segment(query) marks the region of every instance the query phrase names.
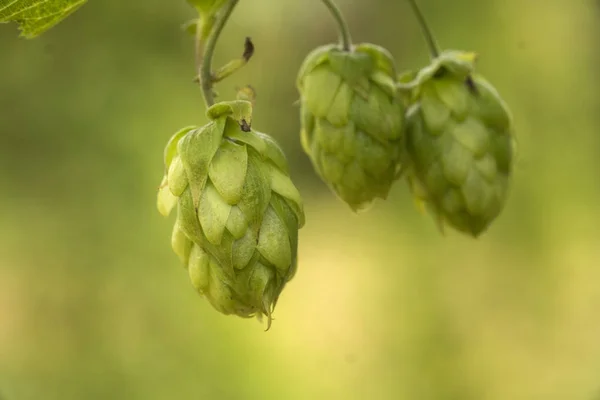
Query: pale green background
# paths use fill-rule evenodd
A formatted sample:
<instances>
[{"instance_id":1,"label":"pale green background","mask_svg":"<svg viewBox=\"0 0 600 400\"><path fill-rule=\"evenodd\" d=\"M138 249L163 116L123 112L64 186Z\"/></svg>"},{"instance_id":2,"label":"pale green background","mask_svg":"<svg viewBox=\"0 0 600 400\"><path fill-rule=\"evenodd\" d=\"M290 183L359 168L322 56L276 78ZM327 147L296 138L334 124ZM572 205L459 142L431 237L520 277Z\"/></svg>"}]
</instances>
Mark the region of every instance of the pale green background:
<instances>
[{"instance_id":1,"label":"pale green background","mask_svg":"<svg viewBox=\"0 0 600 400\"><path fill-rule=\"evenodd\" d=\"M306 201L307 224L301 232L299 272L278 303L272 329L266 333L258 322L219 315L194 292L185 271L169 247L172 220L161 217L155 209L155 195L162 176L162 151L168 137L181 127L206 121L199 89L193 84L193 43L178 27L194 15L184 1L133 1L105 0L90 2L58 26L34 41L19 40L15 24L0 26L0 396L8 400L181 399L597 400L600 396L600 12L599 2L588 0L421 0L423 8L443 46L478 51L480 71L496 86L513 110L519 139L519 158L509 202L503 214L479 241L451 233L441 238L431 218L418 213L404 185L399 182L387 202L379 202L367 213L354 215L321 184L300 148L294 79L301 60L314 47L337 39L331 19L318 0L244 0L234 14L217 52L219 63L241 54L244 36L252 36L257 52L248 67L217 88L224 99L235 96L234 88L250 82L258 91L254 127L271 134L281 143L292 165L292 173ZM426 64L427 52L408 7L400 0L340 1L356 41L376 42L390 49L401 70Z\"/></svg>"}]
</instances>

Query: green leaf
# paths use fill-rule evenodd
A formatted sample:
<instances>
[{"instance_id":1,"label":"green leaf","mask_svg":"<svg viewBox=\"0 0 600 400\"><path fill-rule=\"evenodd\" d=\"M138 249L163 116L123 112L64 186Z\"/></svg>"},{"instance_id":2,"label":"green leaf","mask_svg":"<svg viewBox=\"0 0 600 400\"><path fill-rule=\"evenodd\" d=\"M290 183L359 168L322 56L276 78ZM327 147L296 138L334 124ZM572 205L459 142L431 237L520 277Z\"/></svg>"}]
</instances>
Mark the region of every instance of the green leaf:
<instances>
[{"instance_id":1,"label":"green leaf","mask_svg":"<svg viewBox=\"0 0 600 400\"><path fill-rule=\"evenodd\" d=\"M230 117L236 121L239 122L245 121L250 126L252 119L252 103L244 100L235 100L233 101L225 101L217 103L211 106L206 112L207 117L213 120L217 120L223 117Z\"/></svg>"},{"instance_id":2,"label":"green leaf","mask_svg":"<svg viewBox=\"0 0 600 400\"><path fill-rule=\"evenodd\" d=\"M230 212L226 227L231 234L234 239L237 240L241 239L245 236L248 229L248 222L245 216L240 208L236 206L233 206Z\"/></svg>"},{"instance_id":3,"label":"green leaf","mask_svg":"<svg viewBox=\"0 0 600 400\"><path fill-rule=\"evenodd\" d=\"M198 216L202 229L210 243L216 246L220 245L224 233L231 209L231 205L227 204L223 198L219 194L215 187L209 183L205 187L200 200L198 211Z\"/></svg>"},{"instance_id":4,"label":"green leaf","mask_svg":"<svg viewBox=\"0 0 600 400\"><path fill-rule=\"evenodd\" d=\"M209 176L213 184L219 193L227 203L232 205L237 204L240 200L242 195L246 177L248 157L245 145L239 145L225 140L214 156L209 168Z\"/></svg>"},{"instance_id":5,"label":"green leaf","mask_svg":"<svg viewBox=\"0 0 600 400\"><path fill-rule=\"evenodd\" d=\"M288 164L287 159L283 151L278 144L272 137L267 134L256 131L252 131L255 135L262 139L266 146L265 150L262 153L260 149L256 149L262 154L268 158L282 171L286 174L289 174L289 168Z\"/></svg>"},{"instance_id":6,"label":"green leaf","mask_svg":"<svg viewBox=\"0 0 600 400\"><path fill-rule=\"evenodd\" d=\"M182 264L186 265L188 262L193 243L185 234L179 227L177 221L172 232L171 242L172 248L177 256L178 256Z\"/></svg>"},{"instance_id":7,"label":"green leaf","mask_svg":"<svg viewBox=\"0 0 600 400\"><path fill-rule=\"evenodd\" d=\"M158 210L163 216L167 217L176 204L177 202L177 197L172 194L168 186L167 175L163 179L159 188L157 199L157 206Z\"/></svg>"},{"instance_id":8,"label":"green leaf","mask_svg":"<svg viewBox=\"0 0 600 400\"><path fill-rule=\"evenodd\" d=\"M225 133L227 138L233 139L237 142L245 143L246 144L254 149L262 155L265 155L267 151L267 146L266 142L256 135L254 131L250 132L245 132L240 129L232 124L229 124L229 129Z\"/></svg>"},{"instance_id":9,"label":"green leaf","mask_svg":"<svg viewBox=\"0 0 600 400\"><path fill-rule=\"evenodd\" d=\"M177 212L177 223L180 229L193 241L197 243L201 243L205 240L195 208L190 188L188 187L181 196L177 204L178 205Z\"/></svg>"},{"instance_id":10,"label":"green leaf","mask_svg":"<svg viewBox=\"0 0 600 400\"><path fill-rule=\"evenodd\" d=\"M14 22L18 23L21 31L21 36L31 39L36 37L48 30L66 18L84 4L88 0L0 0L0 23Z\"/></svg>"},{"instance_id":11,"label":"green leaf","mask_svg":"<svg viewBox=\"0 0 600 400\"><path fill-rule=\"evenodd\" d=\"M226 0L187 0L190 4L196 8L201 14L215 13L223 4Z\"/></svg>"},{"instance_id":12,"label":"green leaf","mask_svg":"<svg viewBox=\"0 0 600 400\"><path fill-rule=\"evenodd\" d=\"M301 196L295 185L293 183L290 177L286 175L276 168L270 165L268 168L271 180L270 182L272 190L284 198L286 198L298 204L302 204Z\"/></svg>"},{"instance_id":13,"label":"green leaf","mask_svg":"<svg viewBox=\"0 0 600 400\"><path fill-rule=\"evenodd\" d=\"M246 229L244 236L233 243L232 254L232 263L234 268L238 270L247 267L251 262L253 256L254 256L258 238L259 227L251 228ZM233 211L233 207L231 215L234 215Z\"/></svg>"},{"instance_id":14,"label":"green leaf","mask_svg":"<svg viewBox=\"0 0 600 400\"><path fill-rule=\"evenodd\" d=\"M186 134L192 130L198 128L194 126L189 126L181 129L171 136L164 150L164 163L167 170L169 169L171 163L173 158L178 154L178 143Z\"/></svg>"},{"instance_id":15,"label":"green leaf","mask_svg":"<svg viewBox=\"0 0 600 400\"><path fill-rule=\"evenodd\" d=\"M264 217L259 234L257 249L265 259L276 267L279 271L285 271L292 265L292 253L289 235L284 222L279 217L273 208L269 207L264 215Z\"/></svg>"},{"instance_id":16,"label":"green leaf","mask_svg":"<svg viewBox=\"0 0 600 400\"><path fill-rule=\"evenodd\" d=\"M178 155L174 159L170 166L167 176L167 180L169 188L171 192L174 196L180 196L186 188L188 184L185 166Z\"/></svg>"},{"instance_id":17,"label":"green leaf","mask_svg":"<svg viewBox=\"0 0 600 400\"><path fill-rule=\"evenodd\" d=\"M207 181L210 164L221 143L223 130L215 123L211 123L197 130L191 132L183 137L178 143L178 152L186 170L193 200L193 204L197 207L202 191Z\"/></svg>"},{"instance_id":18,"label":"green leaf","mask_svg":"<svg viewBox=\"0 0 600 400\"><path fill-rule=\"evenodd\" d=\"M197 18L186 22L181 26L182 30L193 36L196 34L198 25L198 20Z\"/></svg>"},{"instance_id":19,"label":"green leaf","mask_svg":"<svg viewBox=\"0 0 600 400\"><path fill-rule=\"evenodd\" d=\"M298 233L299 227L298 220L295 213L284 199L275 193L271 198L270 204L273 209L281 221L283 221L286 227L290 242L290 246L292 258L292 264L295 264L297 259L298 241Z\"/></svg>"},{"instance_id":20,"label":"green leaf","mask_svg":"<svg viewBox=\"0 0 600 400\"><path fill-rule=\"evenodd\" d=\"M265 168L261 160L259 155L250 148L248 148L248 162L245 186L243 195L238 206L244 214L250 226L254 226L256 224L260 225L263 214L268 206L271 195L270 178L266 174Z\"/></svg>"},{"instance_id":21,"label":"green leaf","mask_svg":"<svg viewBox=\"0 0 600 400\"><path fill-rule=\"evenodd\" d=\"M210 282L210 257L202 248L197 245L193 245L193 246L188 257L189 262L188 265L188 269L192 284L199 293L203 294L209 288Z\"/></svg>"}]
</instances>

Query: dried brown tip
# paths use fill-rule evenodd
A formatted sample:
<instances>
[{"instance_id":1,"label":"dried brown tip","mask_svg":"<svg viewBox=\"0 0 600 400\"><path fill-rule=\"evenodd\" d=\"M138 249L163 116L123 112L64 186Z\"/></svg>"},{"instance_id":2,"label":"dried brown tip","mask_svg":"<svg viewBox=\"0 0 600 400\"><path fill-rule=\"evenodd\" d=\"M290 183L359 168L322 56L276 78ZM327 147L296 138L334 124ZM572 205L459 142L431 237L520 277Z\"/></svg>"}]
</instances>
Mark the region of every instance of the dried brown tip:
<instances>
[{"instance_id":1,"label":"dried brown tip","mask_svg":"<svg viewBox=\"0 0 600 400\"><path fill-rule=\"evenodd\" d=\"M252 42L250 37L246 37L245 40L244 47L244 51L242 56L245 61L248 62L253 55L254 54L255 48L253 42Z\"/></svg>"},{"instance_id":2,"label":"dried brown tip","mask_svg":"<svg viewBox=\"0 0 600 400\"><path fill-rule=\"evenodd\" d=\"M477 88L471 76L470 75L466 78L465 82L467 86L471 92L472 93L476 95L478 92Z\"/></svg>"},{"instance_id":3,"label":"dried brown tip","mask_svg":"<svg viewBox=\"0 0 600 400\"><path fill-rule=\"evenodd\" d=\"M242 119L239 124L242 131L246 132L250 132L251 131L251 127L250 126L245 119Z\"/></svg>"}]
</instances>

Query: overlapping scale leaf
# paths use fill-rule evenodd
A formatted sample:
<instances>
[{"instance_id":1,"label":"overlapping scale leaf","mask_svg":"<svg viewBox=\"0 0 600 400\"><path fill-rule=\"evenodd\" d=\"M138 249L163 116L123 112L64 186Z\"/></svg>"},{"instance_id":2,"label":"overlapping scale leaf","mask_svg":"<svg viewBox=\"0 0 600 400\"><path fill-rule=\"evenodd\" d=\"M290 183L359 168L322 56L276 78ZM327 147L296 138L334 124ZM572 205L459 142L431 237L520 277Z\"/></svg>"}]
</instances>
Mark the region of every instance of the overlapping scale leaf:
<instances>
[{"instance_id":1,"label":"overlapping scale leaf","mask_svg":"<svg viewBox=\"0 0 600 400\"><path fill-rule=\"evenodd\" d=\"M348 52L334 45L326 45L313 50L305 59L298 73L297 87L300 94L301 136L302 147L309 157L316 172L338 197L348 204L355 211L364 210L370 206L376 198L385 199L398 175L404 132L404 106L395 88L396 71L393 59L386 49L372 44L358 44Z\"/></svg>"},{"instance_id":2,"label":"overlapping scale leaf","mask_svg":"<svg viewBox=\"0 0 600 400\"><path fill-rule=\"evenodd\" d=\"M211 122L202 127L188 127L174 134L167 144L164 157L165 173L158 194L158 210L166 216L173 208L177 207L177 217L171 237L172 249L187 268L193 285L218 312L246 317L267 315L269 319L279 296L285 285L294 275L297 267L298 230L304 225L304 214L301 196L290 178L288 165L284 153L274 140L266 134L247 129L252 117L252 104L244 101L220 102L206 111Z\"/></svg>"},{"instance_id":3,"label":"overlapping scale leaf","mask_svg":"<svg viewBox=\"0 0 600 400\"><path fill-rule=\"evenodd\" d=\"M500 214L507 197L514 156L514 139L511 115L507 107L494 88L483 78L474 72L474 54L450 51L443 54L416 74L410 83L403 82L401 86L411 88L410 98L412 104L407 114L406 149L412 163L408 180L415 196L425 202L442 225L447 224L462 232L476 237L482 234Z\"/></svg>"}]
</instances>

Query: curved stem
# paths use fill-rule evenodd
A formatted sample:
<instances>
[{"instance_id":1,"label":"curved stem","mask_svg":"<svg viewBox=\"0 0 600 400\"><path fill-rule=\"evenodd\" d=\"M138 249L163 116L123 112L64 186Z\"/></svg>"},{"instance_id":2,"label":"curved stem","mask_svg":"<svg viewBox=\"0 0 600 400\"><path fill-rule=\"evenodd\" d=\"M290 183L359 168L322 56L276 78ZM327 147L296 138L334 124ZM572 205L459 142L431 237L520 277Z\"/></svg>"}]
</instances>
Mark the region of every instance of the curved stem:
<instances>
[{"instance_id":1,"label":"curved stem","mask_svg":"<svg viewBox=\"0 0 600 400\"><path fill-rule=\"evenodd\" d=\"M436 59L439 55L440 51L433 34L428 25L422 13L415 0L407 0L411 7L420 27L423 32L424 37L430 52L432 58Z\"/></svg>"},{"instance_id":2,"label":"curved stem","mask_svg":"<svg viewBox=\"0 0 600 400\"><path fill-rule=\"evenodd\" d=\"M333 0L321 0L328 9L335 20L338 26L338 30L340 35L342 46L345 51L350 51L352 45L352 41L349 28L347 24L339 7L335 4Z\"/></svg>"},{"instance_id":3,"label":"curved stem","mask_svg":"<svg viewBox=\"0 0 600 400\"><path fill-rule=\"evenodd\" d=\"M195 58L197 71L196 72L196 79L198 82L200 78L200 74L201 66L203 61L205 44L208 35L212 29L212 23L214 23L214 16L200 15L196 23L195 46Z\"/></svg>"},{"instance_id":4,"label":"curved stem","mask_svg":"<svg viewBox=\"0 0 600 400\"><path fill-rule=\"evenodd\" d=\"M213 85L214 81L212 71L212 60L216 45L222 31L239 0L229 0L216 17L212 26L205 45L202 35L198 36L197 45L197 51L201 52L202 56L197 56L200 63L199 67L199 78L205 103L208 108L214 104L214 100Z\"/></svg>"},{"instance_id":5,"label":"curved stem","mask_svg":"<svg viewBox=\"0 0 600 400\"><path fill-rule=\"evenodd\" d=\"M199 20L196 28L195 43L195 47L196 65L198 70L197 72L198 74L200 70L200 66L202 65L202 59L204 51L204 45L205 45L204 41L200 32L202 28L202 24Z\"/></svg>"}]
</instances>

